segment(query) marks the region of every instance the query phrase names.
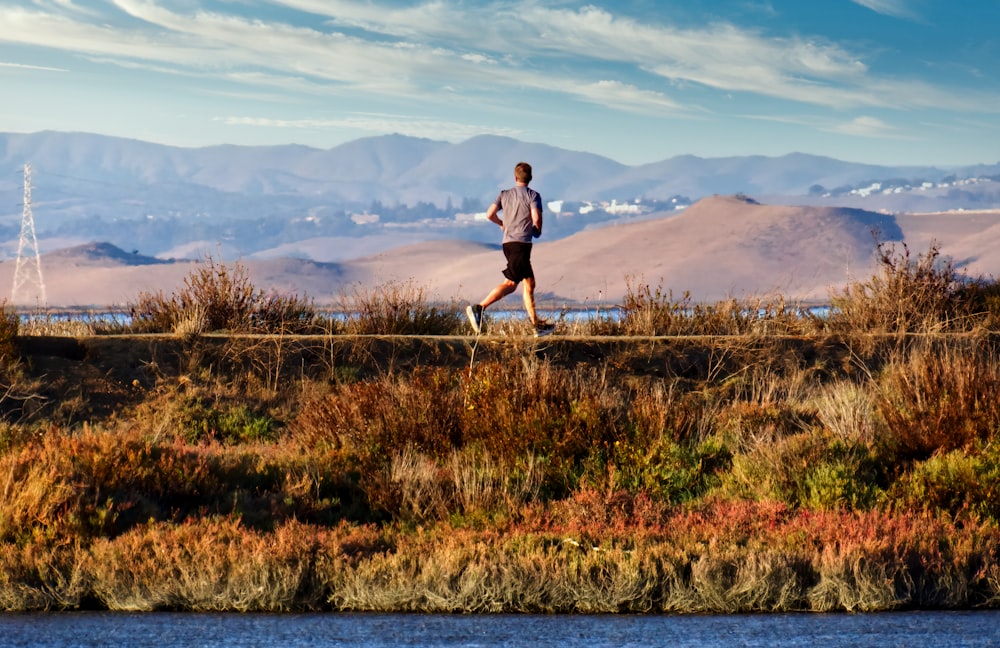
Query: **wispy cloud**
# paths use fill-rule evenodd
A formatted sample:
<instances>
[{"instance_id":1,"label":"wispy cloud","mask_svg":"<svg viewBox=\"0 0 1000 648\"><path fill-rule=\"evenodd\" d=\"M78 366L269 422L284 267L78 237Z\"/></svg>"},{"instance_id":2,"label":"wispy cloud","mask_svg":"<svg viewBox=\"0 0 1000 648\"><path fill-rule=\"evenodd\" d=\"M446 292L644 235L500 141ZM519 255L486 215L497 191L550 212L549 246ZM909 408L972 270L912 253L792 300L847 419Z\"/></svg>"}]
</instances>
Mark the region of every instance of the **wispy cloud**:
<instances>
[{"instance_id":1,"label":"wispy cloud","mask_svg":"<svg viewBox=\"0 0 1000 648\"><path fill-rule=\"evenodd\" d=\"M862 56L823 39L800 36L767 37L753 30L722 23L692 29L636 21L593 6L576 9L545 6L532 2L456 7L438 0L399 10L372 2L320 0L273 0L278 4L326 16L334 25L358 29L372 35L412 42L447 41L451 47L473 50L495 62L499 60L518 73L531 69L532 60L591 62L594 67L610 64L622 65L635 80L618 79L623 85L647 92L645 109L664 110L664 83L695 83L727 92L739 92L772 97L793 102L837 108L927 106L953 108L952 95L917 81L886 78L872 73ZM863 0L881 11L901 16L915 15L904 0ZM995 111L995 94L972 98L963 109ZM601 80L566 77L551 82L565 89L575 84L593 85ZM671 96L672 111L698 110ZM635 102L618 101L618 109L636 109ZM637 81L645 75L644 86ZM579 98L590 101L583 92ZM883 90L891 85L892 94Z\"/></svg>"},{"instance_id":2,"label":"wispy cloud","mask_svg":"<svg viewBox=\"0 0 1000 648\"><path fill-rule=\"evenodd\" d=\"M646 114L696 115L704 110L676 89L686 84L838 109L935 107L995 113L1000 103L995 93L966 94L959 103L950 92L920 81L882 77L872 72L864 57L834 42L805 36L770 37L753 30L723 23L690 28L631 19L593 6L577 8L533 2L478 4L431 0L406 7L375 0L269 0L270 4L320 17L295 24L260 19L238 13L252 9L255 3L217 4L214 11L173 9L177 5L153 0L112 0L105 14L93 18L70 0L38 1L36 10L0 6L0 41L47 47L163 72L205 75L262 87L287 87L318 94L386 97L426 103L462 101L481 106L493 105L527 89L539 94L554 93L615 110ZM903 0L853 0L888 15L912 15L910 5Z\"/></svg>"},{"instance_id":3,"label":"wispy cloud","mask_svg":"<svg viewBox=\"0 0 1000 648\"><path fill-rule=\"evenodd\" d=\"M916 10L911 7L912 3L905 0L851 0L856 3L878 13L898 18L913 19L918 17Z\"/></svg>"},{"instance_id":4,"label":"wispy cloud","mask_svg":"<svg viewBox=\"0 0 1000 648\"><path fill-rule=\"evenodd\" d=\"M890 139L911 139L911 137L899 129L878 118L867 116L860 116L847 122L835 125L827 130L847 135L869 138Z\"/></svg>"},{"instance_id":5,"label":"wispy cloud","mask_svg":"<svg viewBox=\"0 0 1000 648\"><path fill-rule=\"evenodd\" d=\"M69 70L62 68L25 64L9 62L0 62L0 67L27 70L54 72L68 72Z\"/></svg>"},{"instance_id":6,"label":"wispy cloud","mask_svg":"<svg viewBox=\"0 0 1000 648\"><path fill-rule=\"evenodd\" d=\"M307 119L291 120L241 116L222 117L217 119L227 125L305 130L323 130L333 128L343 128L378 133L396 133L415 137L440 138L442 133L450 133L451 137L446 139L462 140L481 134L490 134L517 137L523 134L521 130L499 127L493 127L435 120L425 120L400 115L378 114L366 114L337 119Z\"/></svg>"},{"instance_id":7,"label":"wispy cloud","mask_svg":"<svg viewBox=\"0 0 1000 648\"><path fill-rule=\"evenodd\" d=\"M864 138L901 140L906 139L915 139L912 134L881 119L870 116L859 116L847 121L831 119L822 115L743 115L742 118L799 126L815 130Z\"/></svg>"}]
</instances>

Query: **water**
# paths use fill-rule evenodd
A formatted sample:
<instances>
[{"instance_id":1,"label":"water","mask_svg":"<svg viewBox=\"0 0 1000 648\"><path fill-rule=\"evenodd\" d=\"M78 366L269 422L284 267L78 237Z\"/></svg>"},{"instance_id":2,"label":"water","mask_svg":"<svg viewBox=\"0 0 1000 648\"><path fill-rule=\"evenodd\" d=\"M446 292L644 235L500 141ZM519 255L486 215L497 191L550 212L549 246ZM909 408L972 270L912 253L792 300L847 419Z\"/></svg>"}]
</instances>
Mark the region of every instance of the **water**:
<instances>
[{"instance_id":1,"label":"water","mask_svg":"<svg viewBox=\"0 0 1000 648\"><path fill-rule=\"evenodd\" d=\"M24 312L19 315L21 326L30 328L34 324L55 326L77 323L89 325L100 325L114 329L124 329L131 325L132 317L130 313L122 311L91 312L75 311L49 311L44 312ZM536 311L542 319L572 323L586 323L596 321L621 322L625 310L621 306L605 305L601 306L565 308L558 309L539 306ZM518 307L510 308L494 307L488 311L490 318L503 321L526 319L525 311ZM319 313L322 317L338 322L344 322L357 317L357 313L352 313L336 310L324 311L320 309ZM824 318L829 316L830 310L829 306L815 306L805 309L808 314L817 317ZM768 313L762 310L758 315L763 318L767 318ZM458 312L457 316L464 321L464 312Z\"/></svg>"},{"instance_id":2,"label":"water","mask_svg":"<svg viewBox=\"0 0 1000 648\"><path fill-rule=\"evenodd\" d=\"M284 615L163 613L136 614L106 613L0 614L0 646L49 647L146 646L173 648L200 646L357 646L363 648L396 646L485 648L515 646L574 648L661 646L701 648L710 647L769 647L926 646L941 648L1000 646L1000 611L975 612L915 612L862 615L650 616L592 616L336 614L288 614Z\"/></svg>"}]
</instances>

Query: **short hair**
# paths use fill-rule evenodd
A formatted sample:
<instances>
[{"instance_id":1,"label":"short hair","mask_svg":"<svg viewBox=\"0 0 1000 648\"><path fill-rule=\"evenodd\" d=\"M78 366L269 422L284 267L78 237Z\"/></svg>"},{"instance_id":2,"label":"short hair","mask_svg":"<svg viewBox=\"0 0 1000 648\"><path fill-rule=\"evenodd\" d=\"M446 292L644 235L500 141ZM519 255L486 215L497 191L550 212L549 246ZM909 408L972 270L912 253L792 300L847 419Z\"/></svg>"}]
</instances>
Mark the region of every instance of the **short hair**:
<instances>
[{"instance_id":1,"label":"short hair","mask_svg":"<svg viewBox=\"0 0 1000 648\"><path fill-rule=\"evenodd\" d=\"M532 169L529 163L523 162L519 162L515 167L514 172L516 182L521 182L528 185L532 179Z\"/></svg>"}]
</instances>

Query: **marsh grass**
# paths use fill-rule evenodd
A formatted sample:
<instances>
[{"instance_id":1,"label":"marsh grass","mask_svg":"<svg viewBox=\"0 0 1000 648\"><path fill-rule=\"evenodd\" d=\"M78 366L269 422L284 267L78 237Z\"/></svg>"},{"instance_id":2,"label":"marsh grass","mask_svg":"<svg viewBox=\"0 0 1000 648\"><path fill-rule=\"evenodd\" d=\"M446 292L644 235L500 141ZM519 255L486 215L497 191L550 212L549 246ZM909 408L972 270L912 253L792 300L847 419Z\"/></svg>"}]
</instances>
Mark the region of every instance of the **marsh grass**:
<instances>
[{"instance_id":1,"label":"marsh grass","mask_svg":"<svg viewBox=\"0 0 1000 648\"><path fill-rule=\"evenodd\" d=\"M464 323L455 304L443 306L432 303L428 297L426 289L410 281L384 283L364 290L357 286L351 295L342 296L342 309L347 315L344 331L351 334L372 335L450 335L465 331Z\"/></svg>"},{"instance_id":2,"label":"marsh grass","mask_svg":"<svg viewBox=\"0 0 1000 648\"><path fill-rule=\"evenodd\" d=\"M513 527L501 532L440 525L401 533L345 524L322 527L291 521L266 532L248 528L235 519L208 518L177 524L144 525L116 537L102 538L86 547L20 550L8 544L0 547L0 603L7 610L74 607L86 599L115 610L284 611L288 610L399 611L450 613L730 613L816 611L874 612L914 607L953 608L981 605L997 598L997 529L979 525L956 526L928 515L793 511L772 504L716 503L665 514L659 527L607 529L600 520L583 520L574 527L598 533L584 536L568 528Z\"/></svg>"},{"instance_id":3,"label":"marsh grass","mask_svg":"<svg viewBox=\"0 0 1000 648\"><path fill-rule=\"evenodd\" d=\"M855 282L831 294L831 310L826 326L833 332L861 332L882 334L929 333L979 330L996 327L1000 303L996 281L962 275L951 260L941 256L939 245L935 242L924 252L914 258L907 244L894 245L876 240L876 256L878 267L875 275L866 280Z\"/></svg>"},{"instance_id":4,"label":"marsh grass","mask_svg":"<svg viewBox=\"0 0 1000 648\"><path fill-rule=\"evenodd\" d=\"M117 357L135 372L118 374L94 348L89 358L21 358L16 322L0 328L0 351L7 344L0 431L0 609L21 610L98 606L119 610L355 610L461 612L669 612L872 611L916 607L1000 606L1000 426L998 340L988 330L996 292L986 283L960 283L948 266L887 256L885 275L845 292L830 323L802 316L778 300L699 305L636 284L620 319L598 321L592 331L644 339L536 340L518 331L488 337L474 352L467 339L444 337L466 327L452 307L436 307L413 285L392 285L354 299L355 320L321 323L291 301L285 307L268 302L238 271L209 264L178 296L144 312L174 335ZM88 387L38 408L31 399L54 372L80 371ZM121 408L94 409L97 397L123 398ZM245 332L224 338L203 334L233 324ZM233 315L213 319L211 302ZM890 307L892 298L923 302Z\"/></svg>"},{"instance_id":5,"label":"marsh grass","mask_svg":"<svg viewBox=\"0 0 1000 648\"><path fill-rule=\"evenodd\" d=\"M815 329L815 319L806 308L787 303L783 296L731 298L714 303L696 302L687 291L678 296L661 285L654 287L632 276L626 281L626 291L617 321L606 319L595 322L595 332L614 335L657 336L706 335L754 335L797 334Z\"/></svg>"},{"instance_id":6,"label":"marsh grass","mask_svg":"<svg viewBox=\"0 0 1000 648\"><path fill-rule=\"evenodd\" d=\"M161 292L142 292L128 307L132 314L131 331L142 333L174 333L181 337L196 335L206 331L257 332L292 331L298 333L317 332L318 315L311 301L298 295L267 294L252 284L247 267L237 262L231 266L207 257L202 265L185 278L183 287L168 296Z\"/></svg>"}]
</instances>

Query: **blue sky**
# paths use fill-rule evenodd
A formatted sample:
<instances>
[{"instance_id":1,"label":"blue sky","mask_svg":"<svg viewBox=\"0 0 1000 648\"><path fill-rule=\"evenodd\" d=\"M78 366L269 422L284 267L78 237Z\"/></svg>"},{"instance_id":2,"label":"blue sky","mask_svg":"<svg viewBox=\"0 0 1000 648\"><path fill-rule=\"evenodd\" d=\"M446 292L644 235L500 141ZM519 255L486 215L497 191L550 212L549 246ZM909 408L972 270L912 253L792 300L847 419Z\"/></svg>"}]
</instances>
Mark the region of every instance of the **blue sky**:
<instances>
[{"instance_id":1,"label":"blue sky","mask_svg":"<svg viewBox=\"0 0 1000 648\"><path fill-rule=\"evenodd\" d=\"M611 2L325 0L0 0L0 132L87 131L182 146L298 143L325 149L361 137L393 133L457 142L479 134L494 134L600 154L627 164L641 164L687 153L706 157L803 152L868 163L953 165L1000 162L1000 2L994 0L622 0Z\"/></svg>"}]
</instances>

